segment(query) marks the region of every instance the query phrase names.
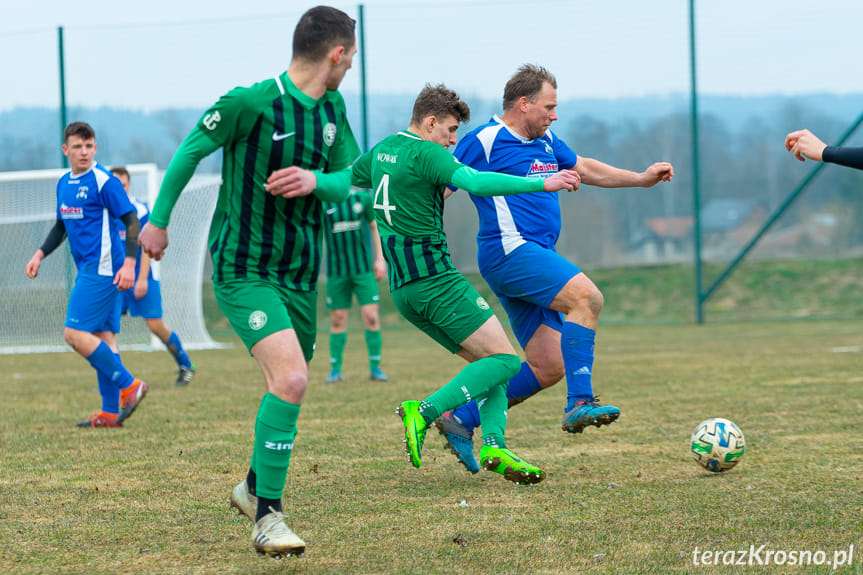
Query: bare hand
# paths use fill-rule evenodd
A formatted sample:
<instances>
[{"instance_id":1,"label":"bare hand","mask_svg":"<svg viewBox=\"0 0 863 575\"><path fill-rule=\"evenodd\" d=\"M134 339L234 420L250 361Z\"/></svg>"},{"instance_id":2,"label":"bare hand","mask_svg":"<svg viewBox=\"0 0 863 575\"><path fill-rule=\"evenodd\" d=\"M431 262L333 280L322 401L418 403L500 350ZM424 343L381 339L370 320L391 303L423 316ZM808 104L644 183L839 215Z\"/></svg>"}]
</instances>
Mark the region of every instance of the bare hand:
<instances>
[{"instance_id":1,"label":"bare hand","mask_svg":"<svg viewBox=\"0 0 863 575\"><path fill-rule=\"evenodd\" d=\"M386 261L382 258L376 259L373 263L373 272L376 280L379 281L386 277L387 271L387 266Z\"/></svg>"},{"instance_id":2,"label":"bare hand","mask_svg":"<svg viewBox=\"0 0 863 575\"><path fill-rule=\"evenodd\" d=\"M35 279L37 277L38 273L43 257L41 253L41 247L31 258L31 260L26 264L25 268L25 272L27 276L31 279Z\"/></svg>"},{"instance_id":3,"label":"bare hand","mask_svg":"<svg viewBox=\"0 0 863 575\"><path fill-rule=\"evenodd\" d=\"M129 289L133 286L135 279L135 260L132 258L126 258L123 265L114 278L113 284L114 283L119 291L124 291Z\"/></svg>"},{"instance_id":4,"label":"bare hand","mask_svg":"<svg viewBox=\"0 0 863 575\"><path fill-rule=\"evenodd\" d=\"M148 281L146 276L140 276L134 287L134 296L136 300L139 300L146 296L148 289Z\"/></svg>"},{"instance_id":5,"label":"bare hand","mask_svg":"<svg viewBox=\"0 0 863 575\"><path fill-rule=\"evenodd\" d=\"M653 164L646 170L642 174L646 180L642 187L651 187L661 181L667 182L672 180L673 176L673 168L671 164L667 162L658 162Z\"/></svg>"},{"instance_id":6,"label":"bare hand","mask_svg":"<svg viewBox=\"0 0 863 575\"><path fill-rule=\"evenodd\" d=\"M822 161L822 154L827 145L807 129L790 132L786 137L785 142L785 146L787 150L792 152L797 159L804 162L806 158L817 161Z\"/></svg>"},{"instance_id":7,"label":"bare hand","mask_svg":"<svg viewBox=\"0 0 863 575\"><path fill-rule=\"evenodd\" d=\"M544 180L544 190L550 192L565 189L570 192L578 189L581 182L580 175L574 170L569 169L559 171Z\"/></svg>"},{"instance_id":8,"label":"bare hand","mask_svg":"<svg viewBox=\"0 0 863 575\"><path fill-rule=\"evenodd\" d=\"M163 256L168 245L168 237L166 229L157 227L148 222L143 228L139 234L138 239L138 244L147 255L156 260L160 260Z\"/></svg>"},{"instance_id":9,"label":"bare hand","mask_svg":"<svg viewBox=\"0 0 863 575\"><path fill-rule=\"evenodd\" d=\"M287 198L292 198L311 194L317 186L317 180L316 176L313 172L295 166L292 166L274 171L268 178L265 189L270 194Z\"/></svg>"}]
</instances>

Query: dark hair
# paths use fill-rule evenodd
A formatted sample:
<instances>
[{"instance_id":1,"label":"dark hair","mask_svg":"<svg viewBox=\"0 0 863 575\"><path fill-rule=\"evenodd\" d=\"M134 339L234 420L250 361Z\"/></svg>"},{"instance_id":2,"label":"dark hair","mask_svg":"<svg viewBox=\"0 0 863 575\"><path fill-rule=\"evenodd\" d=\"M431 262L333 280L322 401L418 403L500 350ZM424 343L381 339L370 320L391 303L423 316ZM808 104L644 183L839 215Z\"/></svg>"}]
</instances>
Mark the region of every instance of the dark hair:
<instances>
[{"instance_id":1,"label":"dark hair","mask_svg":"<svg viewBox=\"0 0 863 575\"><path fill-rule=\"evenodd\" d=\"M321 61L334 46L344 46L347 50L355 45L355 21L342 11L328 6L317 6L305 12L295 28L293 39L293 57L304 60L314 62Z\"/></svg>"},{"instance_id":2,"label":"dark hair","mask_svg":"<svg viewBox=\"0 0 863 575\"><path fill-rule=\"evenodd\" d=\"M540 66L529 64L525 64L520 67L507 83L504 90L503 105L503 110L508 110L522 97L526 97L529 101L534 102L537 96L542 89L544 83L547 83L556 89L557 85L555 77L546 69Z\"/></svg>"},{"instance_id":3,"label":"dark hair","mask_svg":"<svg viewBox=\"0 0 863 575\"><path fill-rule=\"evenodd\" d=\"M427 84L419 94L416 99L413 107L411 123L418 124L425 118L432 115L441 118L448 115L452 115L461 123L467 122L470 117L470 109L467 103L461 100L456 92L449 89L442 83L435 86Z\"/></svg>"},{"instance_id":4,"label":"dark hair","mask_svg":"<svg viewBox=\"0 0 863 575\"><path fill-rule=\"evenodd\" d=\"M69 138L73 136L77 136L84 140L88 140L95 139L95 132L91 126L84 122L77 121L68 124L64 131L64 142L68 142Z\"/></svg>"},{"instance_id":5,"label":"dark hair","mask_svg":"<svg viewBox=\"0 0 863 575\"><path fill-rule=\"evenodd\" d=\"M128 179L130 179L130 175L127 169L123 166L115 166L109 170L116 176L124 176Z\"/></svg>"}]
</instances>

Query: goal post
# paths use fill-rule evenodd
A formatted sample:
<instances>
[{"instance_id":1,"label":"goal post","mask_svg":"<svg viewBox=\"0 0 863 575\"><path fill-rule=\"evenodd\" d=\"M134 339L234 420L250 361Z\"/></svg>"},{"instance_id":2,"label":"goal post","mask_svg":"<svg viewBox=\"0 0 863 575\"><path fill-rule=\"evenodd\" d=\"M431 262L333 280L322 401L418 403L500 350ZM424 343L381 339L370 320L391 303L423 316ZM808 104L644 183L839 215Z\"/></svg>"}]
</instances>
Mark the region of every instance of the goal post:
<instances>
[{"instance_id":1,"label":"goal post","mask_svg":"<svg viewBox=\"0 0 863 575\"><path fill-rule=\"evenodd\" d=\"M62 334L68 300L76 273L67 242L42 262L37 279L31 280L24 274L24 267L46 236L56 218L56 183L67 170L37 170L0 173L0 318L0 354L57 352L72 351L63 340ZM220 180L219 175L197 175L189 182L174 209L169 229L170 245L162 262L153 262L161 284L165 324L178 333L187 349L206 349L224 347L210 337L204 321L202 295L210 219L215 208ZM130 171L131 193L153 205L159 189L161 174L155 164L134 164L125 166ZM161 347L161 342L150 334L143 319L124 316L118 341L121 349L151 349Z\"/></svg>"}]
</instances>

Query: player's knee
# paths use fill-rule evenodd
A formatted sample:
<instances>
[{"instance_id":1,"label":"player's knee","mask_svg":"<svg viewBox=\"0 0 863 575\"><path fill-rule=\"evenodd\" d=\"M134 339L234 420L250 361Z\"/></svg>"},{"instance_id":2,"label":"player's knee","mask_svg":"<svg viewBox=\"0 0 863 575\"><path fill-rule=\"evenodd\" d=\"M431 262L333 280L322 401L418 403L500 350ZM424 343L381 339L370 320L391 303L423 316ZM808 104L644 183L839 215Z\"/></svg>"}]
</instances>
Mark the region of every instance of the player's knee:
<instances>
[{"instance_id":1,"label":"player's knee","mask_svg":"<svg viewBox=\"0 0 863 575\"><path fill-rule=\"evenodd\" d=\"M506 373L506 379L510 379L517 375L521 367L521 360L518 355L505 353L501 354L497 354L493 356L500 362L502 368Z\"/></svg>"},{"instance_id":2,"label":"player's knee","mask_svg":"<svg viewBox=\"0 0 863 575\"><path fill-rule=\"evenodd\" d=\"M289 402L296 402L298 397L302 397L306 389L308 382L307 374L296 372L291 373L287 373L273 379L268 386L268 390L279 398Z\"/></svg>"},{"instance_id":3,"label":"player's knee","mask_svg":"<svg viewBox=\"0 0 863 575\"><path fill-rule=\"evenodd\" d=\"M65 343L74 348L76 347L77 340L75 336L76 336L75 330L70 329L68 328L64 328L63 335Z\"/></svg>"},{"instance_id":4,"label":"player's knee","mask_svg":"<svg viewBox=\"0 0 863 575\"><path fill-rule=\"evenodd\" d=\"M598 288L594 288L589 291L586 298L589 311L595 316L599 316L604 304L604 296Z\"/></svg>"},{"instance_id":5,"label":"player's knee","mask_svg":"<svg viewBox=\"0 0 863 575\"><path fill-rule=\"evenodd\" d=\"M552 386L565 377L565 367L562 360L558 361L547 357L547 360L537 364L532 363L530 364L541 387L546 388Z\"/></svg>"},{"instance_id":6,"label":"player's knee","mask_svg":"<svg viewBox=\"0 0 863 575\"><path fill-rule=\"evenodd\" d=\"M380 323L378 315L376 313L374 314L363 315L364 324L367 330L376 331L380 329Z\"/></svg>"}]
</instances>

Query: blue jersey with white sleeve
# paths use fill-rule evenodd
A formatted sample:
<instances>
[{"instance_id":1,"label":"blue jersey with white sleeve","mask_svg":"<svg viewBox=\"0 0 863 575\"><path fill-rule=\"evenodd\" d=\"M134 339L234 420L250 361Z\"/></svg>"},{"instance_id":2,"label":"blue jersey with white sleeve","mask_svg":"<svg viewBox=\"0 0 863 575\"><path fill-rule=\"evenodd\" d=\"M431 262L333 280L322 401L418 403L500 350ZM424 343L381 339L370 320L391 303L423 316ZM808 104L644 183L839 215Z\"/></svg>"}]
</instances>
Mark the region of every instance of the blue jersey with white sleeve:
<instances>
[{"instance_id":1,"label":"blue jersey with white sleeve","mask_svg":"<svg viewBox=\"0 0 863 575\"><path fill-rule=\"evenodd\" d=\"M72 175L71 171L60 177L57 186L57 218L63 221L74 261L79 272L113 277L122 266L125 258L125 247L120 238L119 233L122 223L119 218L134 209L120 181L101 165L94 163L90 170L82 174Z\"/></svg>"},{"instance_id":2,"label":"blue jersey with white sleeve","mask_svg":"<svg viewBox=\"0 0 863 575\"><path fill-rule=\"evenodd\" d=\"M485 197L469 195L477 208L479 217L478 250L481 268L483 262L504 257L526 242L532 242L553 250L561 229L561 213L557 192L533 192L513 195ZM459 161L479 171L491 171L525 177L546 178L563 169L574 168L578 156L549 129L541 138L527 139L516 134L496 114L489 122L471 131L458 142L454 154Z\"/></svg>"}]
</instances>

